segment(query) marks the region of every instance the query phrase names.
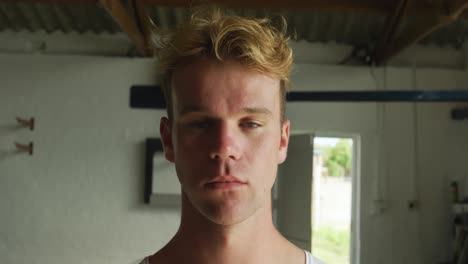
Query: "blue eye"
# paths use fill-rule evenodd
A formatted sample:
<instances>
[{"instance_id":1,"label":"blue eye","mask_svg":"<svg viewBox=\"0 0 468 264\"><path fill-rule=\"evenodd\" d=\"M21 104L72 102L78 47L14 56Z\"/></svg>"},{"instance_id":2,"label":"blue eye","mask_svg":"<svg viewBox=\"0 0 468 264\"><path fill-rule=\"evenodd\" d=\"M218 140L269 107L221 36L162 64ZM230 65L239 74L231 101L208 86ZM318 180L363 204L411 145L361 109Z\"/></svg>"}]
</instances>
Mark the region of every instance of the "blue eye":
<instances>
[{"instance_id":1,"label":"blue eye","mask_svg":"<svg viewBox=\"0 0 468 264\"><path fill-rule=\"evenodd\" d=\"M250 128L258 128L262 126L262 125L256 122L249 121L247 122L243 122L242 125L243 127Z\"/></svg>"}]
</instances>

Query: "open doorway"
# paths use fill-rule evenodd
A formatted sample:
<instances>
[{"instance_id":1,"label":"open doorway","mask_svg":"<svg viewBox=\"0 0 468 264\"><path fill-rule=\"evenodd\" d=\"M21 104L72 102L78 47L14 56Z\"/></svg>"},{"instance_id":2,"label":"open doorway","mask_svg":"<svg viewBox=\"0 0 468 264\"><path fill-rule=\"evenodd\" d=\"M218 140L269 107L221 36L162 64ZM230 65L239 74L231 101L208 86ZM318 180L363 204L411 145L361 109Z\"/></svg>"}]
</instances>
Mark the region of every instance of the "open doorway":
<instances>
[{"instance_id":1,"label":"open doorway","mask_svg":"<svg viewBox=\"0 0 468 264\"><path fill-rule=\"evenodd\" d=\"M355 246L351 244L356 233L353 229L354 206L353 191L356 174L356 140L351 137L337 137L315 136L313 144L314 148L314 155L313 159L314 167L313 171L312 220L312 254L329 264L352 264L356 263L353 259L356 252L352 252Z\"/></svg>"}]
</instances>

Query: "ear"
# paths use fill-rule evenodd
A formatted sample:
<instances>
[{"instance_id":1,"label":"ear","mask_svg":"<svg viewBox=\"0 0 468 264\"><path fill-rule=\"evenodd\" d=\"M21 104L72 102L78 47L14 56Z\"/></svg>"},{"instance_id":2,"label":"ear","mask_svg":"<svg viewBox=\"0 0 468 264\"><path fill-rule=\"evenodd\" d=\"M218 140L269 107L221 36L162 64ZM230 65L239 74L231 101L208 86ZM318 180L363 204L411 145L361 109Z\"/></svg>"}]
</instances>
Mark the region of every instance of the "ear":
<instances>
[{"instance_id":1,"label":"ear","mask_svg":"<svg viewBox=\"0 0 468 264\"><path fill-rule=\"evenodd\" d=\"M174 151L172 137L171 125L169 119L166 117L162 117L160 121L160 130L161 140L163 147L166 160L171 161L169 162L174 162Z\"/></svg>"},{"instance_id":2,"label":"ear","mask_svg":"<svg viewBox=\"0 0 468 264\"><path fill-rule=\"evenodd\" d=\"M287 156L288 145L289 141L290 129L290 122L289 120L285 120L282 125L281 132L281 138L278 153L278 164L280 164L284 162Z\"/></svg>"}]
</instances>

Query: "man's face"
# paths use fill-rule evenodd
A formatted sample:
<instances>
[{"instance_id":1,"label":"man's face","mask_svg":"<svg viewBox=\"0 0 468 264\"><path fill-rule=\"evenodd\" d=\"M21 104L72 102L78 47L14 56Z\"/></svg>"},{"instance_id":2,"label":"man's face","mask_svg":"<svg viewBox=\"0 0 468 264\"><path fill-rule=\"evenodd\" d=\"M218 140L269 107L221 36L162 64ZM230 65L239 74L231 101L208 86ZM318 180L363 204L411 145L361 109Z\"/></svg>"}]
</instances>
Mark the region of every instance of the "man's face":
<instances>
[{"instance_id":1,"label":"man's face","mask_svg":"<svg viewBox=\"0 0 468 264\"><path fill-rule=\"evenodd\" d=\"M172 83L174 116L171 124L166 117L161 120L161 131L166 157L169 161L174 162L183 193L195 209L210 220L218 224L227 225L238 223L246 219L262 208L269 207L271 189L277 173L277 165L285 160L289 136L289 120L280 125L280 100L279 81L249 69L233 61L219 62L207 59L200 59L174 71Z\"/></svg>"}]
</instances>

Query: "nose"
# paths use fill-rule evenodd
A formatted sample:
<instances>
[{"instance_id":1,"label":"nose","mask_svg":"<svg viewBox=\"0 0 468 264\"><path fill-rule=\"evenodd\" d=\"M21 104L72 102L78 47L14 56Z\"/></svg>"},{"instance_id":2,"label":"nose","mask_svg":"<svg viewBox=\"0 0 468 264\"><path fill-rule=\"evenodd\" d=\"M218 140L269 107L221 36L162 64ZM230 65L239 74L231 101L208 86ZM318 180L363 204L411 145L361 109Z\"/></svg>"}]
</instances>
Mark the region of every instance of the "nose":
<instances>
[{"instance_id":1,"label":"nose","mask_svg":"<svg viewBox=\"0 0 468 264\"><path fill-rule=\"evenodd\" d=\"M235 127L229 125L229 124L224 123L222 124L218 124L211 134L211 146L209 155L211 159L218 160L237 160L241 157L240 142L241 144L239 134Z\"/></svg>"}]
</instances>

